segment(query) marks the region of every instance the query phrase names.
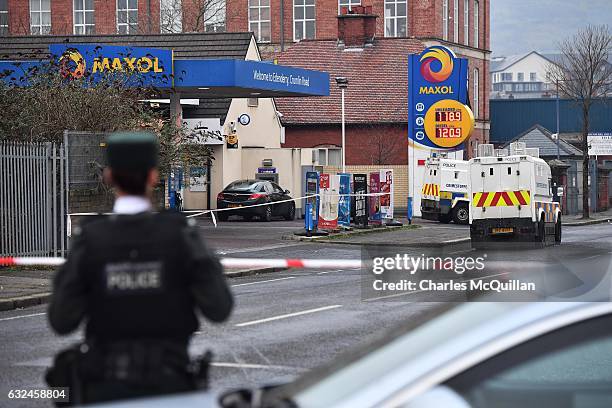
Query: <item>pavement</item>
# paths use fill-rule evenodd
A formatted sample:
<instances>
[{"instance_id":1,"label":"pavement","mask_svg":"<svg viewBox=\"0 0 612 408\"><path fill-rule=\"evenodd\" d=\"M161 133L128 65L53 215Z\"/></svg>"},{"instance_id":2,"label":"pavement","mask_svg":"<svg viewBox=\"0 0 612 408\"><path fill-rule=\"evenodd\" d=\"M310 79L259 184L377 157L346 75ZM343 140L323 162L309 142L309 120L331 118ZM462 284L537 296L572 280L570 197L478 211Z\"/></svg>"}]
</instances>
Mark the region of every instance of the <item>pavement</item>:
<instances>
[{"instance_id":1,"label":"pavement","mask_svg":"<svg viewBox=\"0 0 612 408\"><path fill-rule=\"evenodd\" d=\"M569 226L590 225L602 223L608 223L612 222L612 207L606 211L601 212L591 213L589 218L587 219L582 218L582 215L568 215L564 216L563 221L563 226Z\"/></svg>"},{"instance_id":2,"label":"pavement","mask_svg":"<svg viewBox=\"0 0 612 408\"><path fill-rule=\"evenodd\" d=\"M239 387L250 387L290 381L317 367L328 363L382 337L390 330L397 330L445 305L439 300L428 298L418 293L409 293L393 299L383 297L363 298L361 284L363 275L357 270L330 269L326 270L288 270L270 274L233 278L230 282L237 306L228 322L215 325L202 320L200 329L191 340L190 351L195 356L207 349L214 350L214 364L212 370L212 389L216 391ZM0 406L9 406L5 398L9 389L30 389L44 387L43 374L57 351L79 340L82 336L82 330L65 337L58 337L49 330L44 304L27 308L0 312ZM568 227L564 229L564 244L538 250L508 251L498 256L488 273L496 274L508 267L540 271L544 274L558 270L560 265L573 272L580 287L596 284L603 274L612 274L612 227L600 225ZM361 255L361 246L332 243L310 243L281 241L282 232L296 225L280 222L266 225L274 234L262 243L240 229L238 224L228 223L226 232L202 224L202 233L216 250L232 256L251 257L331 257L339 259L355 259ZM425 225L421 229L413 230L430 234L443 233L453 236L463 234L465 227ZM472 249L455 245L447 251L459 255L471 254ZM24 400L21 406L48 406L44 401ZM247 225L255 238L261 233L254 223ZM420 254L424 248L405 247L408 253ZM19 406L17 402L11 401L10 406Z\"/></svg>"}]
</instances>

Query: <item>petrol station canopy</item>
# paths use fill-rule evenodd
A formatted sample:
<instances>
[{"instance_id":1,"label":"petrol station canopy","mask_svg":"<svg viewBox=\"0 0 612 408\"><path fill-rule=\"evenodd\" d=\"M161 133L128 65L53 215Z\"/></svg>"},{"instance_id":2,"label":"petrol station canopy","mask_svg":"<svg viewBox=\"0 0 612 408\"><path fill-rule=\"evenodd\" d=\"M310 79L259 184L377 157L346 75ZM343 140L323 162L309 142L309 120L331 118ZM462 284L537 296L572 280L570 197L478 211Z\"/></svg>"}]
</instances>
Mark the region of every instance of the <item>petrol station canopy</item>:
<instances>
[{"instance_id":1,"label":"petrol station canopy","mask_svg":"<svg viewBox=\"0 0 612 408\"><path fill-rule=\"evenodd\" d=\"M205 99L210 98L223 98L329 96L329 73L298 68L259 61L259 55L252 33L216 33L212 34L191 34L145 35L5 37L0 45L0 73L13 72L3 76L3 80L14 85L28 86L20 74L31 67L61 56L72 60L70 75L82 75L84 71L93 76L100 75L105 71L132 69L138 69L147 83L159 89L166 95L180 93L181 98Z\"/></svg>"}]
</instances>

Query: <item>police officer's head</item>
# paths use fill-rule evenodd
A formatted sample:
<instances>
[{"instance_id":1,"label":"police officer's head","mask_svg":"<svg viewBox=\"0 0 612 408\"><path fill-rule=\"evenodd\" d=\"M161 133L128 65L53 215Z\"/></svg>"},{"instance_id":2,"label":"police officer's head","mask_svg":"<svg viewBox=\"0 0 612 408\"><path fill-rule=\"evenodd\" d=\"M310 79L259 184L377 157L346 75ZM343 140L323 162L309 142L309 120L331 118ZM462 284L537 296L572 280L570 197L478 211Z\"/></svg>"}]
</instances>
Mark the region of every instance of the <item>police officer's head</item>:
<instances>
[{"instance_id":1,"label":"police officer's head","mask_svg":"<svg viewBox=\"0 0 612 408\"><path fill-rule=\"evenodd\" d=\"M155 135L149 132L132 132L127 131L112 133L107 140L107 154L108 166L105 170L105 179L107 183L113 185L117 190L117 195L148 195L158 182L157 160L158 154L158 144Z\"/></svg>"}]
</instances>

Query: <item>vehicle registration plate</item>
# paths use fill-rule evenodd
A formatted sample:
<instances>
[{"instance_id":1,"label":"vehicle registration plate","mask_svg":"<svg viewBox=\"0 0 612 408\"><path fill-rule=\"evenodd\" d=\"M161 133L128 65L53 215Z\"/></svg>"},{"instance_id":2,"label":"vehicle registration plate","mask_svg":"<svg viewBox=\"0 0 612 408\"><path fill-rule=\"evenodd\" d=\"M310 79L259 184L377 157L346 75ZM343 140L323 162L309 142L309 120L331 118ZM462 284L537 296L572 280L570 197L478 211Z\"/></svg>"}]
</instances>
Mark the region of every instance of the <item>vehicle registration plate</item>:
<instances>
[{"instance_id":1,"label":"vehicle registration plate","mask_svg":"<svg viewBox=\"0 0 612 408\"><path fill-rule=\"evenodd\" d=\"M511 233L513 232L513 228L493 228L492 231L493 234L498 234Z\"/></svg>"},{"instance_id":2,"label":"vehicle registration plate","mask_svg":"<svg viewBox=\"0 0 612 408\"><path fill-rule=\"evenodd\" d=\"M234 208L241 207L243 206L240 204L228 204L229 209L230 208Z\"/></svg>"}]
</instances>

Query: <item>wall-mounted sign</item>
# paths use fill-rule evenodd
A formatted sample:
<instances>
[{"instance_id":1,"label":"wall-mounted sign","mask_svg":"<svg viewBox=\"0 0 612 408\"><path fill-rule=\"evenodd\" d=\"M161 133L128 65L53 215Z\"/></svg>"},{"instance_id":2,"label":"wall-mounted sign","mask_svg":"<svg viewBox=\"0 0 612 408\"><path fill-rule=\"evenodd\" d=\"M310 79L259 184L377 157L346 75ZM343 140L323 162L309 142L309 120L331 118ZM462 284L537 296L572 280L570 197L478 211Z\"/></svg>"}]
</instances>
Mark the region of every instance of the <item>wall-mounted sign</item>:
<instances>
[{"instance_id":1,"label":"wall-mounted sign","mask_svg":"<svg viewBox=\"0 0 612 408\"><path fill-rule=\"evenodd\" d=\"M276 167L258 167L257 173L262 174L273 174L277 172L277 171Z\"/></svg>"},{"instance_id":2,"label":"wall-mounted sign","mask_svg":"<svg viewBox=\"0 0 612 408\"><path fill-rule=\"evenodd\" d=\"M436 46L425 49L421 54L409 56L409 79L408 83L409 89L409 121L409 137L416 145L429 148L451 148L450 146L437 144L435 139L426 131L427 115L433 105L442 100L454 100L465 104L467 100L468 59L457 58L453 51L443 46ZM451 147L456 148L460 145L456 144Z\"/></svg>"},{"instance_id":3,"label":"wall-mounted sign","mask_svg":"<svg viewBox=\"0 0 612 408\"><path fill-rule=\"evenodd\" d=\"M235 133L226 136L227 148L231 148L234 149L238 148L238 138L237 134L233 134Z\"/></svg>"},{"instance_id":4,"label":"wall-mounted sign","mask_svg":"<svg viewBox=\"0 0 612 408\"><path fill-rule=\"evenodd\" d=\"M596 156L603 155L612 155L612 133L592 133L587 136L588 148L588 155Z\"/></svg>"},{"instance_id":5,"label":"wall-mounted sign","mask_svg":"<svg viewBox=\"0 0 612 408\"><path fill-rule=\"evenodd\" d=\"M446 99L435 103L430 107L425 116L425 132L430 141L438 148L454 148L465 142L472 134L474 127L474 116L470 108L456 100Z\"/></svg>"},{"instance_id":6,"label":"wall-mounted sign","mask_svg":"<svg viewBox=\"0 0 612 408\"><path fill-rule=\"evenodd\" d=\"M151 86L166 88L173 87L173 51L153 48L97 45L93 44L50 44L49 50L52 57L59 65L61 74L68 79L87 77L95 82L100 80L106 75L116 73L128 74L125 80L136 85Z\"/></svg>"},{"instance_id":7,"label":"wall-mounted sign","mask_svg":"<svg viewBox=\"0 0 612 408\"><path fill-rule=\"evenodd\" d=\"M247 114L241 114L238 118L239 123L244 126L247 126L250 122L250 116Z\"/></svg>"}]
</instances>

